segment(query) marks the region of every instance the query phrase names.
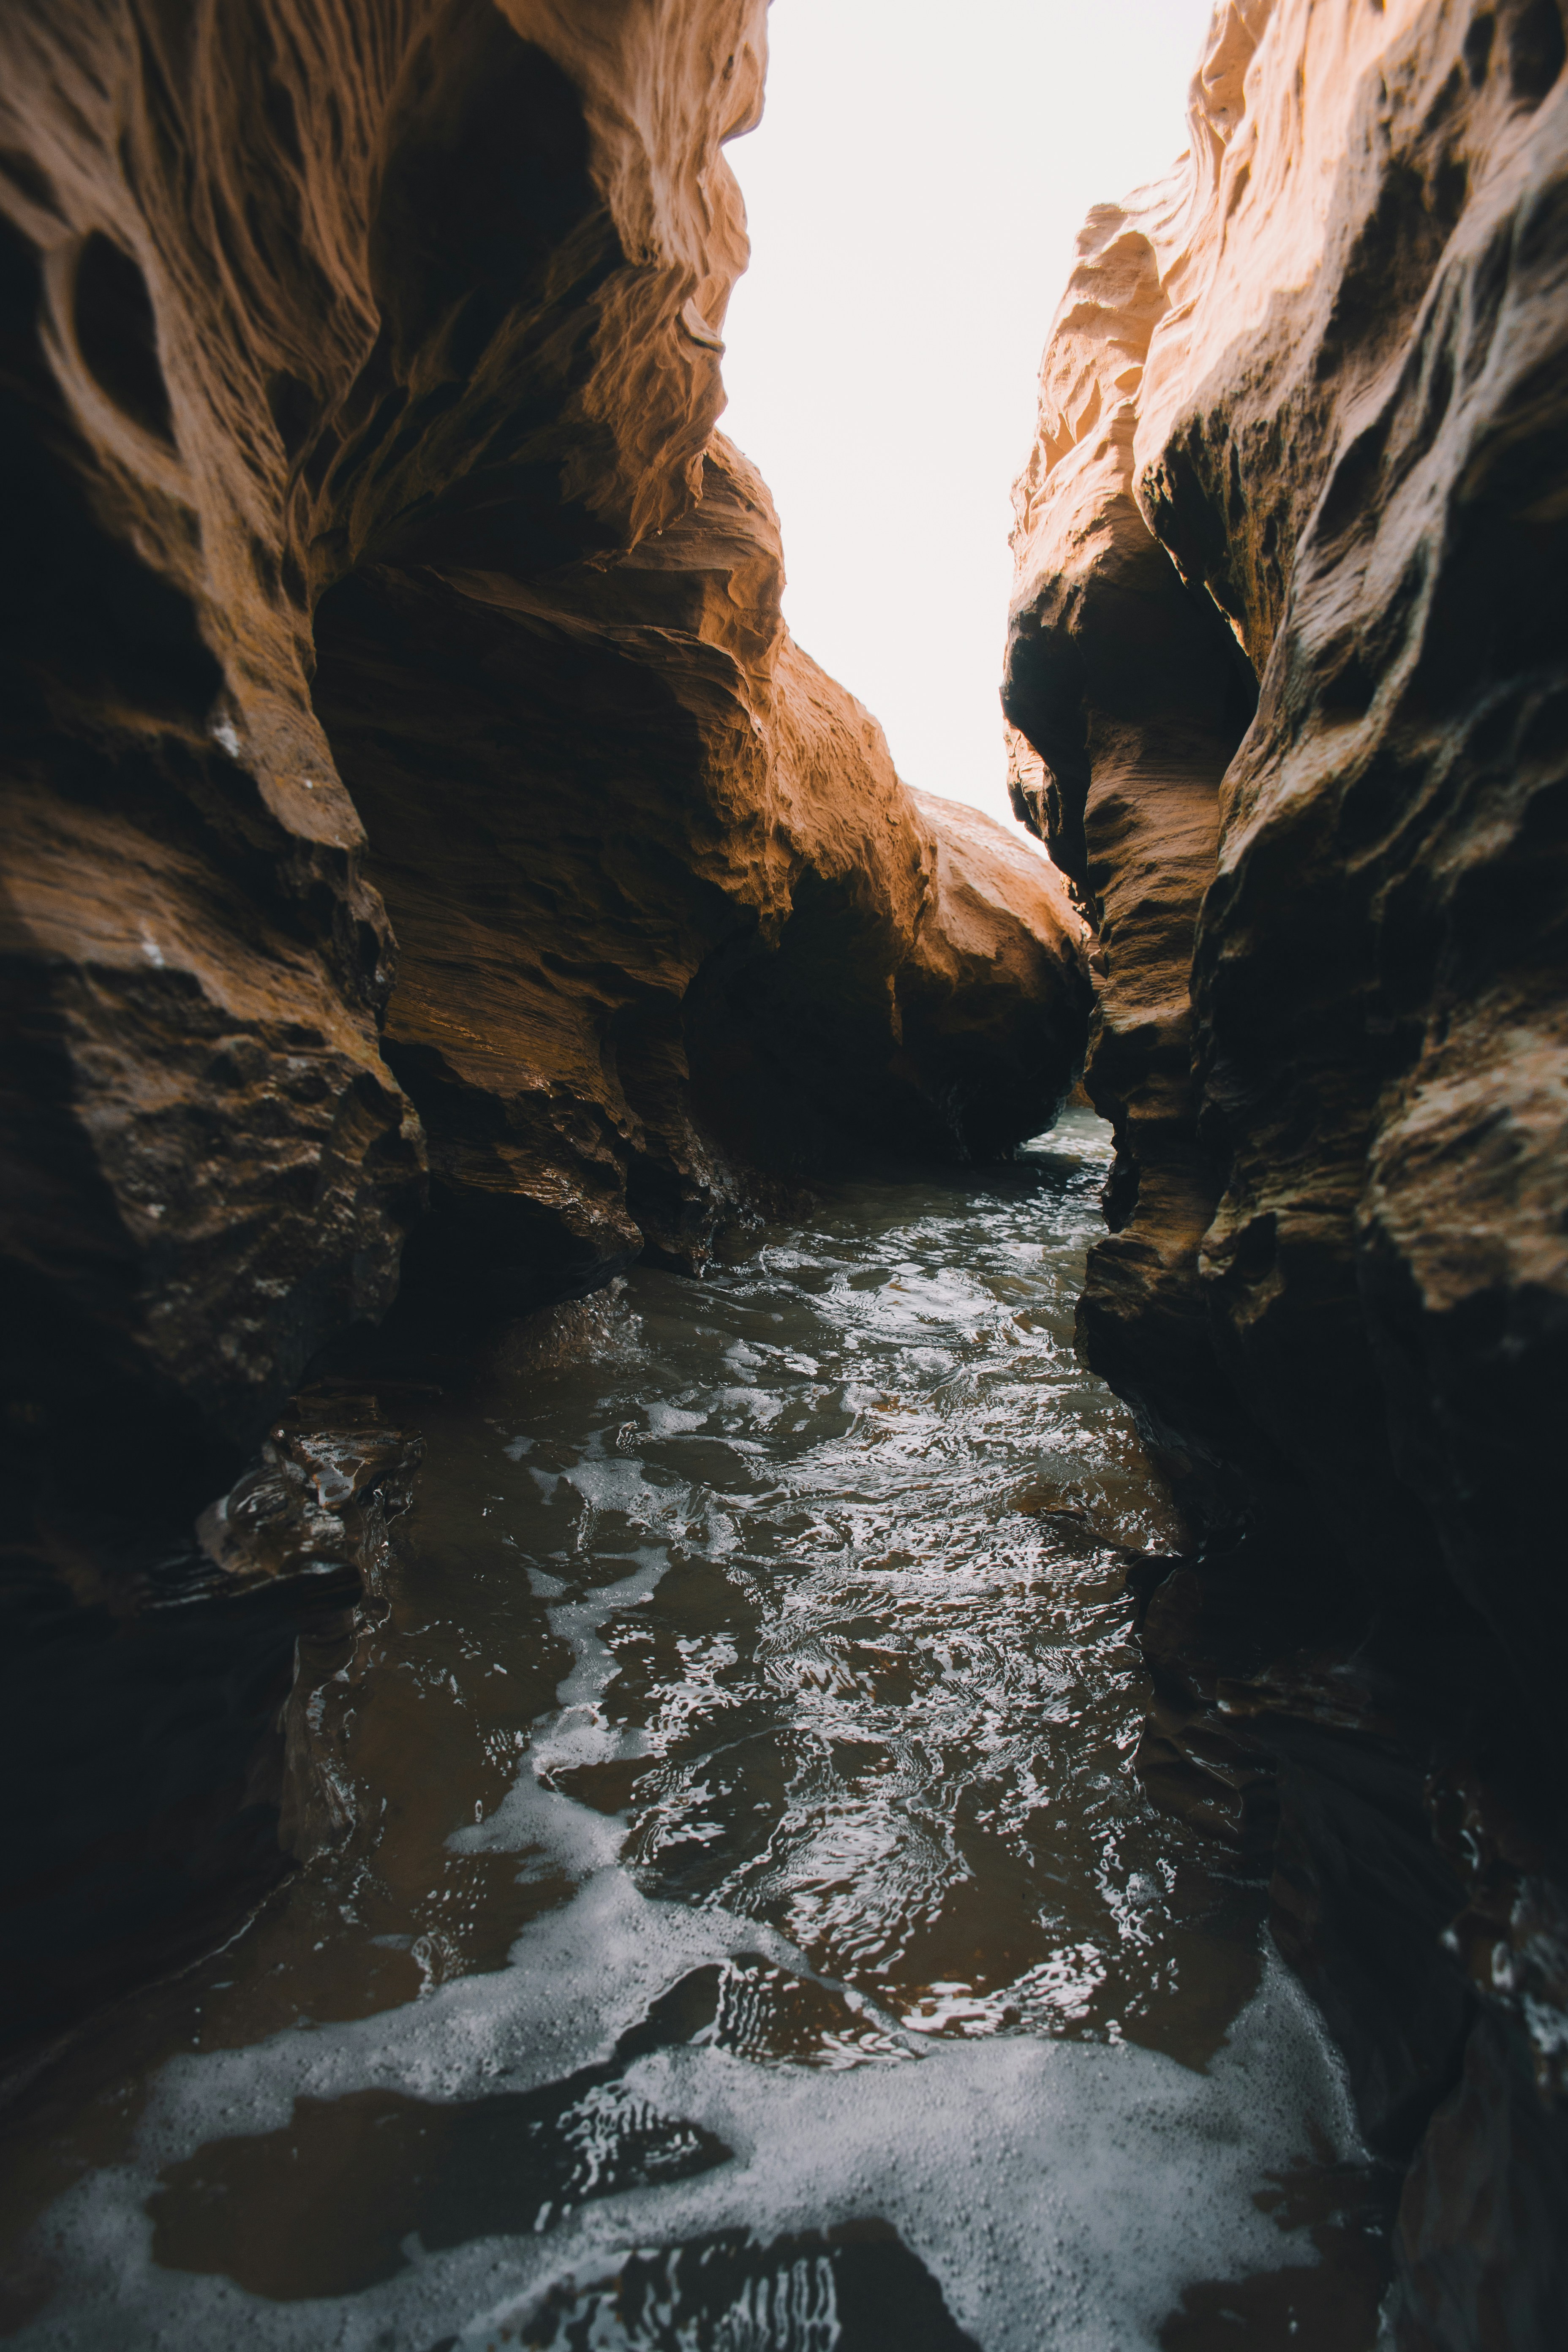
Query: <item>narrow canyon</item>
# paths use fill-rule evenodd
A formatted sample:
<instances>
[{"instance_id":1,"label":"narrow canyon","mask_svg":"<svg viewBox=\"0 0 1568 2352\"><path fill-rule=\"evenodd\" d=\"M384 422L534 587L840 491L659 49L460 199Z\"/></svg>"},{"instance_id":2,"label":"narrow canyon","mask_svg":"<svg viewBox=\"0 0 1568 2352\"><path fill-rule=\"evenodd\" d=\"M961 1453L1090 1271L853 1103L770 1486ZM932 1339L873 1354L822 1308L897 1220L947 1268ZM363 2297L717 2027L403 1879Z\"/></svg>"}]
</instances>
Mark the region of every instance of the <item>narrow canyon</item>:
<instances>
[{"instance_id":1,"label":"narrow canyon","mask_svg":"<svg viewBox=\"0 0 1568 2352\"><path fill-rule=\"evenodd\" d=\"M790 637L779 523L757 468L721 431L725 309L749 248L726 146L761 119L767 0L14 0L0 26L5 512L4 1719L7 1742L0 2332L27 2346L905 2352L1554 2352L1568 2337L1568 1885L1557 1440L1568 1398L1568 36L1561 0L1217 0L1173 167L1089 214L1046 345L997 637L1014 828L902 782L877 720Z\"/></svg>"}]
</instances>

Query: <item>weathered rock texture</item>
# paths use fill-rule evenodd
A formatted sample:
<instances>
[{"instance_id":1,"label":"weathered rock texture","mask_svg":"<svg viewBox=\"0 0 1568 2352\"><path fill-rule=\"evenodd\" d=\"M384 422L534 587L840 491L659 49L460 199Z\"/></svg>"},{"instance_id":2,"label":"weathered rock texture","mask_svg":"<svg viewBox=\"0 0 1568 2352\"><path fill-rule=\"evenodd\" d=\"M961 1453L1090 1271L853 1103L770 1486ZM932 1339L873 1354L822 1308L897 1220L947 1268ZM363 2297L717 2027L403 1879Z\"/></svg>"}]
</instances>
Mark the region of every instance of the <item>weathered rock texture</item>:
<instances>
[{"instance_id":1,"label":"weathered rock texture","mask_svg":"<svg viewBox=\"0 0 1568 2352\"><path fill-rule=\"evenodd\" d=\"M3 493L10 528L0 746L5 798L4 1380L9 1419L6 1712L36 1787L87 1752L72 1692L134 1655L179 1698L183 1669L156 1666L148 1594L178 1588L184 1624L216 1622L227 1560L193 1553L189 1528L328 1341L388 1307L410 1232L409 1272L499 1310L605 1279L647 1245L686 1265L763 1174L797 1173L847 1128L920 1151L986 1155L1044 1122L1073 1076L1087 1000L1075 920L1051 877L900 785L875 723L788 641L775 521L756 476L715 434L725 299L747 253L739 197L720 147L758 113L764 0L285 1L18 0L0 30ZM64 1880L102 1843L83 1792L103 1770L156 1781L162 1749L107 1728L50 1848ZM138 1873L121 1837L95 1898L101 1919ZM205 1659L208 1682L252 1675L240 1631ZM235 1719L266 1716L271 1683Z\"/></svg>"},{"instance_id":2,"label":"weathered rock texture","mask_svg":"<svg viewBox=\"0 0 1568 2352\"><path fill-rule=\"evenodd\" d=\"M1015 793L1100 922L1090 1094L1117 1126L1119 1157L1079 1326L1090 1359L1137 1404L1203 1539L1202 1558L1152 1597L1145 1638L1163 1684L1146 1759L1166 1795L1276 1839L1277 1930L1344 2040L1373 2144L1414 2164L1400 2225L1399 2340L1416 2347L1544 2347L1568 2336L1568 2137L1563 2126L1564 1608L1556 1433L1568 1385L1568 85L1557 0L1226 0L1192 92L1192 150L1167 180L1091 215L1043 363L1039 440L1017 490L1017 576L1004 700L1018 733Z\"/></svg>"}]
</instances>

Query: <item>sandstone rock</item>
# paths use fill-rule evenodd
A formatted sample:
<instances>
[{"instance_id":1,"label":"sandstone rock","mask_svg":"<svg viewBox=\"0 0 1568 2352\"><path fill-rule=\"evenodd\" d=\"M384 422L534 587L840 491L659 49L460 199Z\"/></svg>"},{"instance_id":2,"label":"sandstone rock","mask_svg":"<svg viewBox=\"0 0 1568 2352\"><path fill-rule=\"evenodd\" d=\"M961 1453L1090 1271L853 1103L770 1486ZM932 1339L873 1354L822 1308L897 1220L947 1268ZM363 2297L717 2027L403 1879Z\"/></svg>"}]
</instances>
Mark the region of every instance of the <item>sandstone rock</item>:
<instances>
[{"instance_id":1,"label":"sandstone rock","mask_svg":"<svg viewBox=\"0 0 1568 2352\"><path fill-rule=\"evenodd\" d=\"M689 1255L732 1187L691 1121L684 1001L725 995L710 960L779 955L801 883L841 896L840 974L881 1005L933 928L933 835L895 778L874 724L787 643L775 520L755 474L713 435L724 302L746 250L740 200L720 147L757 116L763 56L762 0L661 6L637 30L614 7L437 0L403 15L367 0L299 18L282 0L241 22L208 6L143 34L114 0L14 14L5 85L15 491L25 527L9 709L18 1223L11 1254L37 1306L18 1377L154 1383L227 1439L250 1434L332 1330L384 1310L422 1192L421 1123L431 1138L436 1200L520 1288L603 1273L650 1240ZM868 1003L841 1008L923 1137L970 1148L930 1107L947 1089ZM1049 929L1063 1002L1053 1060L1023 1120L1037 1119L1073 1058L1077 982L1068 936ZM384 891L402 933L396 995Z\"/></svg>"},{"instance_id":2,"label":"sandstone rock","mask_svg":"<svg viewBox=\"0 0 1568 2352\"><path fill-rule=\"evenodd\" d=\"M334 1329L384 1309L422 1187L419 1126L378 1050L394 961L383 905L363 877L364 834L311 702L312 611L326 587L395 544L416 564L500 542L525 572L639 538L684 510L722 392L707 330L745 255L739 199L718 143L753 117L761 91L761 7L721 0L639 42L614 36L612 9L519 8L515 24L484 0L387 11L370 1L328 13L185 11L149 30L118 5L16 10L5 28L11 505L24 519L6 724L18 853L11 872L22 1163L10 1189L26 1211L13 1249L39 1306L26 1343L31 1392L46 1343L66 1390L112 1367L137 1391L160 1382L222 1437L248 1438ZM89 1328L60 1331L69 1304Z\"/></svg>"},{"instance_id":3,"label":"sandstone rock","mask_svg":"<svg viewBox=\"0 0 1568 2352\"><path fill-rule=\"evenodd\" d=\"M855 1128L904 1150L984 1157L1045 1123L1079 1063L1087 994L1075 922L1048 888L982 881L952 819L915 805L868 715L790 644L775 520L755 473L716 436L723 310L747 242L722 144L758 115L765 0L410 0L140 11L119 0L22 0L0 28L0 257L5 350L0 465L12 526L0 754L5 804L5 1348L8 1652L23 1679L40 1628L68 1647L94 1608L139 1625L146 1561L186 1555L190 1528L326 1344L378 1321L403 1279L500 1311L606 1280L643 1248L693 1265L722 1217L775 1171L798 1175ZM154 1802L155 1740L127 1775Z\"/></svg>"},{"instance_id":4,"label":"sandstone rock","mask_svg":"<svg viewBox=\"0 0 1568 2352\"><path fill-rule=\"evenodd\" d=\"M1556 1684L1563 1612L1552 1420L1568 1383L1563 798L1568 659L1563 452L1568 404L1568 43L1555 0L1497 6L1226 0L1192 90L1190 152L1165 180L1090 216L1042 370L1039 440L1021 484L1005 705L1023 738L1016 792L1100 920L1089 1093L1118 1126L1109 1241L1094 1253L1080 1328L1091 1359L1141 1409L1216 1566L1286 1605L1282 1646L1316 1635L1326 1608L1397 1707L1407 1778L1459 1754L1479 1773L1481 1814L1522 1811L1561 1882L1564 1764ZM1532 2237L1565 2129L1555 2089L1527 2129L1513 2096L1529 2002L1506 1995L1507 1971L1487 1989L1509 2057L1476 2059L1406 2234L1405 2341L1424 2346L1550 2342L1568 2321L1568 2282ZM1285 1830L1309 1877L1328 1855L1324 1750L1308 1779L1282 1777ZM1465 2220L1460 2183L1479 2177L1454 2137L1489 2131L1508 2228ZM1500 2284L1510 2263L1531 2282L1510 2305Z\"/></svg>"},{"instance_id":5,"label":"sandstone rock","mask_svg":"<svg viewBox=\"0 0 1568 2352\"><path fill-rule=\"evenodd\" d=\"M414 1258L521 1308L545 1291L602 1280L647 1246L676 1265L696 1263L754 1167L804 1173L846 1131L939 1157L991 1157L1046 1123L1070 1080L1087 1003L1078 920L1048 864L994 828L991 852L957 806L907 793L871 717L792 644L779 614L784 572L772 503L753 467L718 434L702 455L700 503L634 549L527 578L495 568L368 566L326 596L318 613L316 701L371 837L368 868L392 915L401 962L384 1049L424 1118L436 1213ZM976 929L975 860L986 866L987 914Z\"/></svg>"},{"instance_id":6,"label":"sandstone rock","mask_svg":"<svg viewBox=\"0 0 1568 2352\"><path fill-rule=\"evenodd\" d=\"M408 1509L421 1441L384 1421L374 1400L327 1394L292 1400L244 1476L188 1530L167 1530L153 1509L141 1546L67 1549L58 1526L49 1555L32 1559L13 1532L7 1562L6 1740L20 1791L6 1840L4 1954L8 2042L63 2025L138 1980L184 1964L231 1927L237 1910L263 1897L290 1863L331 1833L332 1791L320 1785L301 1717L310 1691L300 1670L341 1647L363 1597L378 1591L391 1520Z\"/></svg>"},{"instance_id":7,"label":"sandstone rock","mask_svg":"<svg viewBox=\"0 0 1568 2352\"><path fill-rule=\"evenodd\" d=\"M911 795L919 815L931 828L937 848L933 895L916 936L914 954L899 977L899 991L909 1083L942 1114L931 1125L931 1147L947 1156L954 1140L967 1158L998 1157L1022 1136L1049 1125L1077 1073L1062 1045L1079 1033L1068 1006L1088 1012L1090 987L1081 963L1089 931L1058 870L1005 827L964 803L918 792Z\"/></svg>"},{"instance_id":8,"label":"sandstone rock","mask_svg":"<svg viewBox=\"0 0 1568 2352\"><path fill-rule=\"evenodd\" d=\"M1218 1199L1218 1171L1196 1139L1189 990L1194 923L1214 868L1219 780L1251 713L1253 681L1215 612L1189 592L1140 514L1132 490L1132 433L1151 333L1164 307L1153 238L1175 205L1170 193L1157 190L1143 207L1102 206L1091 215L1042 366L1039 440L1015 492L1016 591L1010 623L1003 703L1017 732L1013 793L1017 814L1039 832L1096 915L1089 1091L1115 1129L1119 1154L1106 1201L1113 1237L1092 1250L1079 1323L1092 1362L1140 1402L1152 1444L1186 1507L1215 1518L1240 1436L1231 1391L1217 1366L1193 1275L1195 1249Z\"/></svg>"}]
</instances>

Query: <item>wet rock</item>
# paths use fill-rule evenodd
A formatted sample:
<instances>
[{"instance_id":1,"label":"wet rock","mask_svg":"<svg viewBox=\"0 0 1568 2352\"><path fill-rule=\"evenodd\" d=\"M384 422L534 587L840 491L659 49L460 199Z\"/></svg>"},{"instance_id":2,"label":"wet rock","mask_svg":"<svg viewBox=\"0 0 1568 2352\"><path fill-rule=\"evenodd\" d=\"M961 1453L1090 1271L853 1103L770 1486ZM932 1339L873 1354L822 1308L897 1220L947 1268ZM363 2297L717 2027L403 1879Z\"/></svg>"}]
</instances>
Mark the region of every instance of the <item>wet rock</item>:
<instances>
[{"instance_id":1,"label":"wet rock","mask_svg":"<svg viewBox=\"0 0 1568 2352\"><path fill-rule=\"evenodd\" d=\"M1560 2339L1563 2307L1560 2231L1568 2193L1568 2134L1542 2102L1518 2039L1491 2016L1481 2017L1467 2044L1462 2079L1436 2114L1405 2189L1396 2228L1402 2271L1392 2312L1400 2342L1417 2347L1461 2343L1491 2348L1550 2344Z\"/></svg>"},{"instance_id":2,"label":"wet rock","mask_svg":"<svg viewBox=\"0 0 1568 2352\"><path fill-rule=\"evenodd\" d=\"M756 121L765 54L763 0L564 11L549 0L353 0L142 16L116 0L65 10L25 0L0 31L0 471L11 528L0 729L6 830L4 986L5 1491L19 1641L136 1612L146 1535L184 1559L189 1524L237 1475L321 1350L384 1317L401 1283L501 1314L605 1282L644 1248L690 1267L736 1204L822 1159L847 1126L902 1150L983 1158L1043 1125L1077 1069L1087 997L1076 926L1048 876L902 788L872 719L792 646L781 622L782 558L766 490L716 433L724 308L747 244L722 142Z\"/></svg>"},{"instance_id":3,"label":"wet rock","mask_svg":"<svg viewBox=\"0 0 1568 2352\"><path fill-rule=\"evenodd\" d=\"M189 1530L156 1518L138 1533L54 1515L11 1537L5 1562L5 1687L0 1698L14 1786L36 1793L13 1819L5 1858L6 2040L28 2042L65 2027L127 1984L184 1964L268 1892L289 1864L334 1835L338 1807L304 1719L313 1683L337 1664L362 1599L380 1586L391 1521L408 1508L420 1441L382 1419L373 1400L304 1396L279 1420L237 1486Z\"/></svg>"},{"instance_id":4,"label":"wet rock","mask_svg":"<svg viewBox=\"0 0 1568 2352\"><path fill-rule=\"evenodd\" d=\"M1483 1815L1523 1822L1531 1885L1563 1884L1563 1765L1556 1686L1563 1613L1552 1415L1564 1390L1568 1298L1562 807L1568 632L1563 532L1568 47L1555 1L1367 8L1226 0L1192 89L1190 152L1166 179L1091 215L1042 367L1039 440L1018 487L1017 583L1006 661L1016 802L1073 877L1099 926L1089 1094L1116 1123L1120 1153L1080 1317L1089 1358L1137 1405L1207 1549L1194 1581L1224 1586L1233 1676L1257 1676L1259 1614L1287 1685L1327 1611L1376 1705L1297 1740L1259 1698L1281 1804L1279 1912L1343 2037L1362 2036L1369 2116L1403 2068L1405 2133L1447 2100L1415 2169L1404 2340L1423 2346L1553 2342L1568 2320L1568 2284L1538 2235L1553 2203L1560 2096L1503 1973L1483 1986L1441 1948L1442 1874L1421 1859L1423 1790L1468 1777ZM1152 1736L1173 1790L1230 1732L1228 1705L1208 1698ZM1475 2061L1401 2058L1395 2012L1432 2000L1470 2025ZM1509 2185L1507 2229L1463 2201L1489 2163ZM1554 1969L1540 1962L1536 2009L1561 2017ZM1486 2077L1534 2084L1534 2119Z\"/></svg>"}]
</instances>

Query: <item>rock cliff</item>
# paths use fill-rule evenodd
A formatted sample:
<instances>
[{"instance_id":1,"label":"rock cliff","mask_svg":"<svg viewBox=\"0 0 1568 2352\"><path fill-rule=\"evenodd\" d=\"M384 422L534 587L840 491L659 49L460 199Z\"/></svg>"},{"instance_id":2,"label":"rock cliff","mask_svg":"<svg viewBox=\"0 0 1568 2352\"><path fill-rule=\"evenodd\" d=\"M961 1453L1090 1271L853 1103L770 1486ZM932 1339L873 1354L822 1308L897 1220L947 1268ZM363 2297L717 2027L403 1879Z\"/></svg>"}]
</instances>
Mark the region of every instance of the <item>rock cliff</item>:
<instances>
[{"instance_id":1,"label":"rock cliff","mask_svg":"<svg viewBox=\"0 0 1568 2352\"><path fill-rule=\"evenodd\" d=\"M325 1345L383 1317L400 1284L501 1312L606 1279L643 1249L694 1265L725 1214L861 1133L918 1153L986 1157L1046 1122L1076 1071L1087 1004L1078 921L1045 859L900 784L876 722L789 642L775 519L757 476L717 435L724 307L747 245L722 143L756 120L763 70L764 0L336 0L329 6L23 0L0 30L4 497L12 525L4 661L7 1719L28 1780L59 1794L30 1824L16 1895L39 2016L172 1952L206 1897L276 1866L276 1761L259 1766L295 1633L354 1549L285 1544L237 1580L229 1549L191 1534Z\"/></svg>"},{"instance_id":2,"label":"rock cliff","mask_svg":"<svg viewBox=\"0 0 1568 2352\"><path fill-rule=\"evenodd\" d=\"M1088 1356L1139 1409L1200 1538L1194 1559L1151 1597L1144 1637L1161 1689L1144 1752L1152 1786L1274 1857L1276 1933L1341 2034L1373 2146L1410 2168L1398 2229L1397 2337L1411 2347L1546 2347L1568 2328L1564 1818L1556 1425L1568 1383L1563 711L1568 710L1568 98L1563 15L1554 1L1224 0L1192 91L1190 151L1169 177L1090 215L1043 362L1038 440L1017 488L1016 582L1005 666L1016 803L1074 880L1099 923L1089 1093L1116 1126L1119 1155L1079 1318Z\"/></svg>"}]
</instances>

